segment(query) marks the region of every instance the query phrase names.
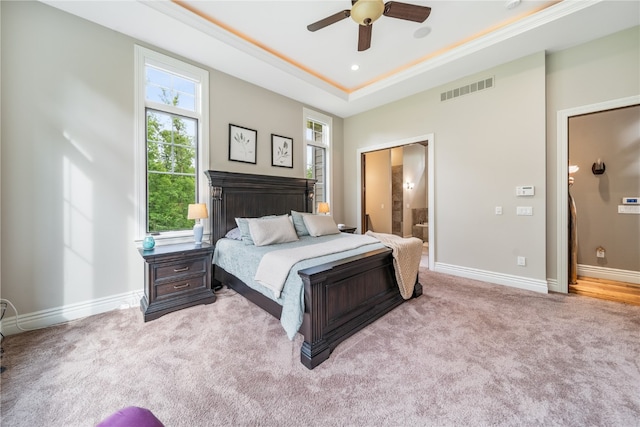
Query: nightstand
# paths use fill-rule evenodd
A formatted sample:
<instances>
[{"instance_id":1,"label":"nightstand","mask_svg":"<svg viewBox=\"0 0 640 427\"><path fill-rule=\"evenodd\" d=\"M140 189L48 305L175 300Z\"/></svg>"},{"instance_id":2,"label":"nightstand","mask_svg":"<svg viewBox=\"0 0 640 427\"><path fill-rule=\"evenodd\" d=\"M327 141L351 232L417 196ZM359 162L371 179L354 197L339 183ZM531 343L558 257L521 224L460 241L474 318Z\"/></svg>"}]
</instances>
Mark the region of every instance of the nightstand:
<instances>
[{"instance_id":1,"label":"nightstand","mask_svg":"<svg viewBox=\"0 0 640 427\"><path fill-rule=\"evenodd\" d=\"M145 294L139 303L145 322L156 319L165 314L188 307L200 304L209 304L216 300L215 294L211 287L212 258L214 247L206 243L199 245L191 243L157 246L150 250L138 249L145 262Z\"/></svg>"},{"instance_id":2,"label":"nightstand","mask_svg":"<svg viewBox=\"0 0 640 427\"><path fill-rule=\"evenodd\" d=\"M341 232L354 234L356 230L356 227L346 226L346 225L342 227L338 227L338 228Z\"/></svg>"}]
</instances>

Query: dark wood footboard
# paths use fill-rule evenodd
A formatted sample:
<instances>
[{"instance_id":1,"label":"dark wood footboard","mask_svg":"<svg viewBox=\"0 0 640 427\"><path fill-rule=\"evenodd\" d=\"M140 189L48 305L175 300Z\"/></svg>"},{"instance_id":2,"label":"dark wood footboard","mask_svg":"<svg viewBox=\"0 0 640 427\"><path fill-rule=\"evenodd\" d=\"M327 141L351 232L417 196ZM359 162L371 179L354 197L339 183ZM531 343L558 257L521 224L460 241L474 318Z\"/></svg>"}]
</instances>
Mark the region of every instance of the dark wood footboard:
<instances>
[{"instance_id":1,"label":"dark wood footboard","mask_svg":"<svg viewBox=\"0 0 640 427\"><path fill-rule=\"evenodd\" d=\"M300 330L304 337L304 342L301 349L301 361L307 368L312 369L327 359L336 346L344 340L404 302L396 282L391 249L381 249L362 255L353 257L340 261L302 270L298 273L303 280L305 292L305 307L304 320ZM422 294L422 286L416 281L413 298Z\"/></svg>"},{"instance_id":2,"label":"dark wood footboard","mask_svg":"<svg viewBox=\"0 0 640 427\"><path fill-rule=\"evenodd\" d=\"M298 271L303 282L305 307L303 323L299 331L305 338L301 348L301 362L311 370L327 359L338 344L404 302L396 282L391 249L379 249L372 252ZM249 287L240 280L219 267L215 265L214 280L226 285L279 319L281 315L282 307L274 301ZM422 294L422 286L416 281L413 298Z\"/></svg>"}]
</instances>

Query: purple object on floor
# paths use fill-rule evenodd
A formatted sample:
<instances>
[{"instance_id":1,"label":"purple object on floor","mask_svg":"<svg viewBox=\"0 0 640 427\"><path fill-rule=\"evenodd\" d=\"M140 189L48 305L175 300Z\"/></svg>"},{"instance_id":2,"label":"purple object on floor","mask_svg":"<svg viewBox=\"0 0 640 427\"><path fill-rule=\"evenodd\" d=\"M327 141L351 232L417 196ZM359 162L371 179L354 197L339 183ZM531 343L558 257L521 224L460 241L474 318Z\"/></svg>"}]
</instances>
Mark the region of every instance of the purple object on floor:
<instances>
[{"instance_id":1,"label":"purple object on floor","mask_svg":"<svg viewBox=\"0 0 640 427\"><path fill-rule=\"evenodd\" d=\"M150 410L144 408L133 406L129 406L116 412L101 422L95 427L165 427L153 414Z\"/></svg>"}]
</instances>

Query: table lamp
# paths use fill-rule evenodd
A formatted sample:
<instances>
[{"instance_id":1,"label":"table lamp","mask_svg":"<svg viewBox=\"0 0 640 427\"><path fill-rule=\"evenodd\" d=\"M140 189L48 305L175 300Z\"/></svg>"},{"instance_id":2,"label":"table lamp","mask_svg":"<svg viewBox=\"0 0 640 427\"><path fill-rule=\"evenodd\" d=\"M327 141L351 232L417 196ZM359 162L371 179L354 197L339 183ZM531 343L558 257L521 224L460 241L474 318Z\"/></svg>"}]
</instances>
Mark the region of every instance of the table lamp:
<instances>
[{"instance_id":1,"label":"table lamp","mask_svg":"<svg viewBox=\"0 0 640 427\"><path fill-rule=\"evenodd\" d=\"M202 203L196 204L188 204L188 214L187 218L195 220L196 222L193 228L194 236L194 240L196 245L202 245L203 230L203 226L200 221L200 220L208 217L208 213L206 204Z\"/></svg>"},{"instance_id":2,"label":"table lamp","mask_svg":"<svg viewBox=\"0 0 640 427\"><path fill-rule=\"evenodd\" d=\"M329 204L326 202L321 202L319 203L318 204L318 213L327 214L329 213Z\"/></svg>"}]
</instances>

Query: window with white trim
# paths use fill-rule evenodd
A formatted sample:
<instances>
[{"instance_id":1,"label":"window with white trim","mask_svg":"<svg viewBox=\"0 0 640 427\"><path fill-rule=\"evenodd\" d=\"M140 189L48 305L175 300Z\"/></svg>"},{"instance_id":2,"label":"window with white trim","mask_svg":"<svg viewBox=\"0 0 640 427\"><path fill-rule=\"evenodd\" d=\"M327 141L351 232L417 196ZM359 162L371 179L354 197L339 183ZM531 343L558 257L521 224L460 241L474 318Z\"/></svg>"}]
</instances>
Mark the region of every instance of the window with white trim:
<instances>
[{"instance_id":1,"label":"window with white trim","mask_svg":"<svg viewBox=\"0 0 640 427\"><path fill-rule=\"evenodd\" d=\"M192 236L193 220L187 220L188 205L194 203L207 203L208 184L204 172L208 163L208 71L140 46L135 46L136 86L136 162L138 214L137 223L137 238L141 239L147 232L159 238L186 238ZM204 221L206 233L209 225Z\"/></svg>"},{"instance_id":2,"label":"window with white trim","mask_svg":"<svg viewBox=\"0 0 640 427\"><path fill-rule=\"evenodd\" d=\"M331 133L332 119L328 116L305 108L303 109L304 121L304 138L306 147L305 154L305 174L307 178L317 179L314 194L314 212L316 212L320 202L328 202L331 208L330 195L330 179L331 175L330 162Z\"/></svg>"}]
</instances>

